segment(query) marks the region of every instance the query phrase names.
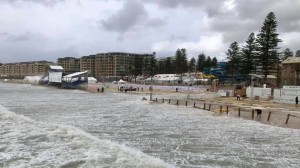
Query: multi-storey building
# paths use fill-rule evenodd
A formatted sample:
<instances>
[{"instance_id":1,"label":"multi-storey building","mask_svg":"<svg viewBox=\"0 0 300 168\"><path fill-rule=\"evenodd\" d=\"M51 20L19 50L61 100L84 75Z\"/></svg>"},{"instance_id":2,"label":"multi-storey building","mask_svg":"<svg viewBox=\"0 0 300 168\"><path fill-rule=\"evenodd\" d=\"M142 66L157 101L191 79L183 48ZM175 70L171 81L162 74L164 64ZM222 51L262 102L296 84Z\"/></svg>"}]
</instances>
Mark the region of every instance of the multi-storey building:
<instances>
[{"instance_id":1,"label":"multi-storey building","mask_svg":"<svg viewBox=\"0 0 300 168\"><path fill-rule=\"evenodd\" d=\"M81 71L80 70L80 59L78 58L70 57L67 57L63 58L59 58L57 62L58 65L63 67L64 71L64 73L69 74L77 72Z\"/></svg>"},{"instance_id":2,"label":"multi-storey building","mask_svg":"<svg viewBox=\"0 0 300 168\"><path fill-rule=\"evenodd\" d=\"M55 63L44 61L37 61L33 62L27 62L13 63L9 63L1 65L0 66L0 74L2 77L17 78L22 78L26 76L41 76L45 75L48 71L49 65L53 65Z\"/></svg>"},{"instance_id":3,"label":"multi-storey building","mask_svg":"<svg viewBox=\"0 0 300 168\"><path fill-rule=\"evenodd\" d=\"M281 80L281 84L284 85L300 85L300 57L290 57L288 58L282 62Z\"/></svg>"},{"instance_id":4,"label":"multi-storey building","mask_svg":"<svg viewBox=\"0 0 300 168\"><path fill-rule=\"evenodd\" d=\"M146 71L149 69L150 63L154 55L152 54L139 54L131 53L115 52L111 52L109 53L100 53L96 55L95 60L95 75L94 77L98 79L98 80L104 77L116 78L120 78L125 76L136 75L150 73Z\"/></svg>"},{"instance_id":5,"label":"multi-storey building","mask_svg":"<svg viewBox=\"0 0 300 168\"><path fill-rule=\"evenodd\" d=\"M59 58L58 61L58 65L62 66L66 73L73 73L79 71L89 71L89 76L93 76L99 80L104 78L109 79L114 79L132 75L133 76L150 73L150 69L151 62L154 57L154 54L137 54L131 53L113 52L108 53L101 53L94 55L84 56L79 59L71 57ZM0 75L2 76L14 78L23 78L24 76L45 75L48 71L50 65L54 65L54 63L45 61L36 61L34 62L30 62L12 63L0 65Z\"/></svg>"},{"instance_id":6,"label":"multi-storey building","mask_svg":"<svg viewBox=\"0 0 300 168\"><path fill-rule=\"evenodd\" d=\"M97 56L93 55L89 55L91 56L84 56L80 58L80 71L89 71L88 74L90 76L95 77L95 57Z\"/></svg>"}]
</instances>

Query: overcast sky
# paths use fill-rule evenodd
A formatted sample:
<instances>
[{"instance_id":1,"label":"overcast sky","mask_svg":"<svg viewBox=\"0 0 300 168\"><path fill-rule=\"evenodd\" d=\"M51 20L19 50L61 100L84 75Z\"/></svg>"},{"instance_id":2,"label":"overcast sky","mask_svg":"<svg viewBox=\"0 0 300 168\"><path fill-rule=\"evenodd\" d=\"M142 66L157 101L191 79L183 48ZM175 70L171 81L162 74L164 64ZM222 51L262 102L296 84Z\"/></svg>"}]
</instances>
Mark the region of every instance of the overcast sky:
<instances>
[{"instance_id":1,"label":"overcast sky","mask_svg":"<svg viewBox=\"0 0 300 168\"><path fill-rule=\"evenodd\" d=\"M212 57L216 57L220 61L225 59L225 53L230 43L236 41L242 46L251 32L258 33L268 12L274 12L277 18L279 38L284 41L280 44L282 49L289 48L294 52L300 49L300 0L0 0L0 63L46 60L55 62L60 57L78 57L106 52L157 53L157 57L173 56L178 48L186 48L189 58L198 56L202 52Z\"/></svg>"}]
</instances>

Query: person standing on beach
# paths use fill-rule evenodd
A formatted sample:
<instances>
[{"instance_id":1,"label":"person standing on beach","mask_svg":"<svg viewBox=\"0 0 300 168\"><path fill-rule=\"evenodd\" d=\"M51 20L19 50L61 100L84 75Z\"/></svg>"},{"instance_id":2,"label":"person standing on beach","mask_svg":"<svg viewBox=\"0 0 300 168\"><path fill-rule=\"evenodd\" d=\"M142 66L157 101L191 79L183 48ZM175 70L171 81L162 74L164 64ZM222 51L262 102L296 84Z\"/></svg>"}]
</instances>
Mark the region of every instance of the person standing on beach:
<instances>
[{"instance_id":1,"label":"person standing on beach","mask_svg":"<svg viewBox=\"0 0 300 168\"><path fill-rule=\"evenodd\" d=\"M298 97L297 95L295 99L296 105L298 105Z\"/></svg>"},{"instance_id":2,"label":"person standing on beach","mask_svg":"<svg viewBox=\"0 0 300 168\"><path fill-rule=\"evenodd\" d=\"M100 89L98 87L97 90L98 94L100 91Z\"/></svg>"},{"instance_id":3,"label":"person standing on beach","mask_svg":"<svg viewBox=\"0 0 300 168\"><path fill-rule=\"evenodd\" d=\"M240 95L237 95L237 101L240 101Z\"/></svg>"}]
</instances>

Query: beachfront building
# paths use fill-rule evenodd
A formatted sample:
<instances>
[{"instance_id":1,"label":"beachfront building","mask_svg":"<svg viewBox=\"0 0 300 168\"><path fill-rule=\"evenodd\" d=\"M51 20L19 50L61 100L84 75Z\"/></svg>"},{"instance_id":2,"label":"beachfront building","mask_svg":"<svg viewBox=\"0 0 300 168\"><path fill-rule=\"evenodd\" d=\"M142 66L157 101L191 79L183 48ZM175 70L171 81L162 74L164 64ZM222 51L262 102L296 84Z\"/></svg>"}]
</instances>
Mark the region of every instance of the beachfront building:
<instances>
[{"instance_id":1,"label":"beachfront building","mask_svg":"<svg viewBox=\"0 0 300 168\"><path fill-rule=\"evenodd\" d=\"M49 66L50 65L54 64L53 62L43 61L35 61L31 62L27 62L13 63L9 63L0 65L0 75L1 77L10 78L23 78L26 76L42 76L46 74L47 74Z\"/></svg>"},{"instance_id":2,"label":"beachfront building","mask_svg":"<svg viewBox=\"0 0 300 168\"><path fill-rule=\"evenodd\" d=\"M150 73L149 70L151 59L155 56L152 54L138 54L134 53L114 52L110 52L106 53L99 53L95 55L84 56L78 59L72 57L58 58L58 64L64 68L64 72L68 74L71 72L88 71L88 77L95 77L99 81L113 81L117 80L121 78L126 78L127 81L129 77L130 78L134 78L133 76L148 74Z\"/></svg>"},{"instance_id":3,"label":"beachfront building","mask_svg":"<svg viewBox=\"0 0 300 168\"><path fill-rule=\"evenodd\" d=\"M100 53L95 56L95 78L99 80L99 81L106 80L115 81L121 78L126 78L126 80L132 76L136 76L149 73L148 71L150 64L150 62L154 55L152 54L141 54L131 53L115 52L112 52L108 53Z\"/></svg>"},{"instance_id":4,"label":"beachfront building","mask_svg":"<svg viewBox=\"0 0 300 168\"><path fill-rule=\"evenodd\" d=\"M290 57L288 58L282 62L281 79L281 85L292 85L296 86L300 85L300 79L299 75L300 71L300 57Z\"/></svg>"},{"instance_id":5,"label":"beachfront building","mask_svg":"<svg viewBox=\"0 0 300 168\"><path fill-rule=\"evenodd\" d=\"M48 76L49 83L47 84L54 85L60 85L62 83L62 79L63 67L61 66L50 65L49 67Z\"/></svg>"},{"instance_id":6,"label":"beachfront building","mask_svg":"<svg viewBox=\"0 0 300 168\"><path fill-rule=\"evenodd\" d=\"M79 58L69 57L65 57L63 58L58 58L57 63L57 64L63 68L64 72L64 73L69 74L74 73L80 71L80 60Z\"/></svg>"},{"instance_id":7,"label":"beachfront building","mask_svg":"<svg viewBox=\"0 0 300 168\"><path fill-rule=\"evenodd\" d=\"M95 77L95 61L96 55L91 55L87 56L84 56L80 58L80 71L88 71L88 76L93 77Z\"/></svg>"}]
</instances>

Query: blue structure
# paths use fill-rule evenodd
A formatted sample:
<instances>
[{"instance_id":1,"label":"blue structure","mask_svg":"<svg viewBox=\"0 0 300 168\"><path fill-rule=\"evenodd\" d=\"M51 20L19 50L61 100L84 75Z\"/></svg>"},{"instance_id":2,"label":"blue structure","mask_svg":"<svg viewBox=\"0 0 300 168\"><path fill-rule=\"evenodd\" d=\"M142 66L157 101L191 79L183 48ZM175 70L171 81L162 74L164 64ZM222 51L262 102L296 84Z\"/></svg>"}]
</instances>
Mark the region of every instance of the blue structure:
<instances>
[{"instance_id":1,"label":"blue structure","mask_svg":"<svg viewBox=\"0 0 300 168\"><path fill-rule=\"evenodd\" d=\"M218 62L216 66L214 67L208 67L204 68L203 73L207 75L214 75L218 80L219 78L220 83L226 83L230 81L231 82L233 77L233 80L233 81L239 83L245 80L246 80L246 76L243 74L242 74L239 72L234 73L234 74L232 78L232 74L228 74L226 73L226 69L227 63L225 62Z\"/></svg>"}]
</instances>

